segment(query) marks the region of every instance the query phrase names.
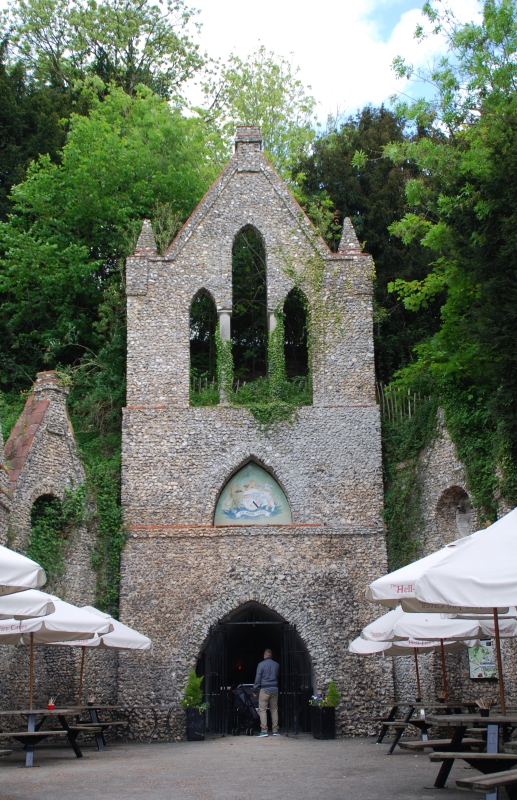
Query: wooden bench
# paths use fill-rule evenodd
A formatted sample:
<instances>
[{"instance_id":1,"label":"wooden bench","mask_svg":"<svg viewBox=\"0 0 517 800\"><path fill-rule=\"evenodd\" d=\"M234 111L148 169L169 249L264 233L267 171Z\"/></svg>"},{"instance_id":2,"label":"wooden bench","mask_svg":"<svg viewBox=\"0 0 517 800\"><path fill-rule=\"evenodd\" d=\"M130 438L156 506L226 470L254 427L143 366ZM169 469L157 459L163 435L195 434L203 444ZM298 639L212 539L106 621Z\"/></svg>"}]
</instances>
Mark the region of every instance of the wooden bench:
<instances>
[{"instance_id":1,"label":"wooden bench","mask_svg":"<svg viewBox=\"0 0 517 800\"><path fill-rule=\"evenodd\" d=\"M476 761L481 763L486 762L487 764L498 761L502 763L506 762L517 763L517 754L497 753L485 753L469 754L464 752L452 751L443 751L430 754L430 760L436 762L456 758L465 760L469 762Z\"/></svg>"},{"instance_id":2,"label":"wooden bench","mask_svg":"<svg viewBox=\"0 0 517 800\"><path fill-rule=\"evenodd\" d=\"M517 769L498 772L496 772L489 775L472 777L473 778L464 778L456 781L456 786L461 790L469 790L486 794L496 790L501 787L505 788L510 800L517 800Z\"/></svg>"},{"instance_id":3,"label":"wooden bench","mask_svg":"<svg viewBox=\"0 0 517 800\"><path fill-rule=\"evenodd\" d=\"M79 724L88 728L93 727L97 728L113 726L120 726L127 727L130 723L126 720L116 720L112 721L93 722L81 721Z\"/></svg>"},{"instance_id":4,"label":"wooden bench","mask_svg":"<svg viewBox=\"0 0 517 800\"><path fill-rule=\"evenodd\" d=\"M12 750L0 750L0 757L4 757L12 754Z\"/></svg>"},{"instance_id":5,"label":"wooden bench","mask_svg":"<svg viewBox=\"0 0 517 800\"><path fill-rule=\"evenodd\" d=\"M86 731L92 733L100 733L102 729L101 730L100 724L96 723L97 724L85 725L87 724L70 725L68 728L69 731L74 731L79 732Z\"/></svg>"},{"instance_id":6,"label":"wooden bench","mask_svg":"<svg viewBox=\"0 0 517 800\"><path fill-rule=\"evenodd\" d=\"M412 750L422 750L429 747L438 751L443 748L451 745L452 739L437 739L435 740L424 740L400 742L399 746L402 748ZM464 739L461 744L462 748L464 745L466 748L475 747L482 749L486 746L486 742L482 740L472 738L470 739Z\"/></svg>"},{"instance_id":7,"label":"wooden bench","mask_svg":"<svg viewBox=\"0 0 517 800\"><path fill-rule=\"evenodd\" d=\"M47 730L29 731L25 730L16 732L4 731L0 733L0 739L8 737L15 738L33 738L40 737L42 738L55 735L60 736L67 735L67 730Z\"/></svg>"}]
</instances>

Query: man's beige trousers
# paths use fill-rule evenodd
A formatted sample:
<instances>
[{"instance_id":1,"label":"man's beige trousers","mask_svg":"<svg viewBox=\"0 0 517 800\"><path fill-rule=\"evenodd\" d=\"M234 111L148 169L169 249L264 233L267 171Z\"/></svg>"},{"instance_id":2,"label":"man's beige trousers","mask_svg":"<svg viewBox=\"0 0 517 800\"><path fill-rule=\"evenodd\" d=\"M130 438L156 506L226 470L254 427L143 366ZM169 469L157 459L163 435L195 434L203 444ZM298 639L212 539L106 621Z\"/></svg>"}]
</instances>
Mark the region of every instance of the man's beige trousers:
<instances>
[{"instance_id":1,"label":"man's beige trousers","mask_svg":"<svg viewBox=\"0 0 517 800\"><path fill-rule=\"evenodd\" d=\"M267 713L268 703L271 713L273 733L278 732L278 692L269 692L264 689L260 689L259 696L259 711L261 726L261 732L267 733Z\"/></svg>"}]
</instances>

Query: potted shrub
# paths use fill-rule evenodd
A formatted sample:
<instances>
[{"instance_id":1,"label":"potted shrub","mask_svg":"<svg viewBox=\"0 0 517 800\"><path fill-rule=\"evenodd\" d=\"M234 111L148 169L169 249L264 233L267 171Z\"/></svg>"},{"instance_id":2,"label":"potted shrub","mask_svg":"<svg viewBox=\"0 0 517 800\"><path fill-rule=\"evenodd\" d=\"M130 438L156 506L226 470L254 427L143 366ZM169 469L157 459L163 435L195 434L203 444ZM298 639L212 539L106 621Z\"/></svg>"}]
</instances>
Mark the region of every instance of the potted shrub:
<instances>
[{"instance_id":1,"label":"potted shrub","mask_svg":"<svg viewBox=\"0 0 517 800\"><path fill-rule=\"evenodd\" d=\"M204 676L198 677L195 670L190 670L188 680L184 692L184 697L181 703L182 707L186 709L187 721L187 739L190 741L202 741L205 737L205 712L209 705L208 702L202 702L202 692L201 685Z\"/></svg>"},{"instance_id":2,"label":"potted shrub","mask_svg":"<svg viewBox=\"0 0 517 800\"><path fill-rule=\"evenodd\" d=\"M341 697L333 680L331 680L328 686L327 693L323 694L313 695L309 701L311 708L311 725L313 737L317 739L335 739L335 708L339 705Z\"/></svg>"}]
</instances>

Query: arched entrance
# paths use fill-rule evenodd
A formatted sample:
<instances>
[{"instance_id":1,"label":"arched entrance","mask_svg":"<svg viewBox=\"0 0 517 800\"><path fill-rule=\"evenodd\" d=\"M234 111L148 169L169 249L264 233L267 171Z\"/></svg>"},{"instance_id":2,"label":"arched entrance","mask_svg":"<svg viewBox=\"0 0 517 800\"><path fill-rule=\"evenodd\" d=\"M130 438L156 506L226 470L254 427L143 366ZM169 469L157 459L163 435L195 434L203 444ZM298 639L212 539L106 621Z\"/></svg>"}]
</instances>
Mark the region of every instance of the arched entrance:
<instances>
[{"instance_id":1,"label":"arched entrance","mask_svg":"<svg viewBox=\"0 0 517 800\"><path fill-rule=\"evenodd\" d=\"M255 602L249 602L237 608L211 627L206 643L198 661L197 672L205 676L204 685L205 697L210 703L207 719L208 730L212 733L226 734L233 729L233 699L232 688L240 684L253 684L257 665L262 659L265 648L273 649L273 658L280 663L279 703L280 725L284 733L289 734L310 731L309 699L313 692L312 662L308 651L295 627L278 614L265 606Z\"/></svg>"}]
</instances>

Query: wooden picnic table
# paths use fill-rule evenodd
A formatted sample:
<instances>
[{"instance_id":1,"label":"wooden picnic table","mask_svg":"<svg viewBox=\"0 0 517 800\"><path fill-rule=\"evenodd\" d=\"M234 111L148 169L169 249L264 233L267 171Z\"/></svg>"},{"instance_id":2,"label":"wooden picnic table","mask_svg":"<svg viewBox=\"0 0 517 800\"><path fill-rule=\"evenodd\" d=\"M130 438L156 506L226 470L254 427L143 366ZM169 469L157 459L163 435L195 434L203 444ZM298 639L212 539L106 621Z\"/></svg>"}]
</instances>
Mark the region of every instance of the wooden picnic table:
<instances>
[{"instance_id":1,"label":"wooden picnic table","mask_svg":"<svg viewBox=\"0 0 517 800\"><path fill-rule=\"evenodd\" d=\"M82 730L89 730L84 726L69 724L67 717L76 716L80 710L75 707L50 710L48 708L42 709L32 709L4 711L0 711L0 716L9 717L21 717L27 719L27 726L25 731L3 731L0 735L4 737L11 737L25 745L26 753L25 767L32 767L34 763L34 746L50 736L66 736L77 758L82 758L82 753L76 741L79 734ZM49 718L55 717L59 722L62 729L43 729L43 723ZM41 719L36 721L37 716Z\"/></svg>"},{"instance_id":2,"label":"wooden picnic table","mask_svg":"<svg viewBox=\"0 0 517 800\"><path fill-rule=\"evenodd\" d=\"M449 744L443 748L442 752L437 752L430 756L431 761L442 761L441 766L434 784L435 788L444 788L446 782L456 758L461 758L485 774L499 771L505 768L509 769L517 763L517 755L499 753L498 748L500 727L509 736L509 732L517 726L517 714L513 713L505 715L482 716L475 714L457 714L447 715L446 720L452 729L452 736ZM461 751L461 747L466 731L473 725L487 728L487 753L469 754ZM429 722L438 725L444 725L444 717L440 715L432 715L427 718Z\"/></svg>"},{"instance_id":3,"label":"wooden picnic table","mask_svg":"<svg viewBox=\"0 0 517 800\"><path fill-rule=\"evenodd\" d=\"M470 701L455 701L444 703L438 703L426 704L421 701L394 701L390 711L384 716L376 717L371 720L382 723L378 738L375 743L380 744L389 730L394 730L395 736L387 754L391 755L400 741L407 727L411 725L417 728L421 731L422 740L427 740L428 731L432 726L427 717L421 718L412 716L417 708L430 708L438 712L443 712L448 717L452 715L455 710L459 713L465 706L470 712L476 708ZM399 708L408 708L407 712L401 720L396 717Z\"/></svg>"},{"instance_id":4,"label":"wooden picnic table","mask_svg":"<svg viewBox=\"0 0 517 800\"><path fill-rule=\"evenodd\" d=\"M122 727L127 728L129 724L128 720L99 720L98 712L109 711L124 711L126 707L118 705L102 705L95 703L79 706L80 713L88 712L90 717L90 722L82 723L91 728L94 733L98 750L100 751L106 749L106 743L104 735L104 729L111 727Z\"/></svg>"}]
</instances>

